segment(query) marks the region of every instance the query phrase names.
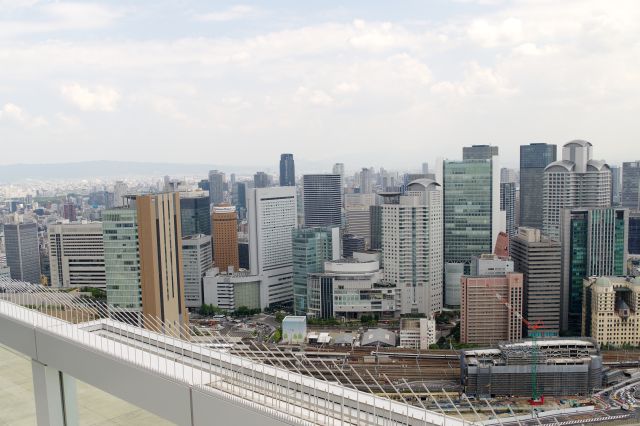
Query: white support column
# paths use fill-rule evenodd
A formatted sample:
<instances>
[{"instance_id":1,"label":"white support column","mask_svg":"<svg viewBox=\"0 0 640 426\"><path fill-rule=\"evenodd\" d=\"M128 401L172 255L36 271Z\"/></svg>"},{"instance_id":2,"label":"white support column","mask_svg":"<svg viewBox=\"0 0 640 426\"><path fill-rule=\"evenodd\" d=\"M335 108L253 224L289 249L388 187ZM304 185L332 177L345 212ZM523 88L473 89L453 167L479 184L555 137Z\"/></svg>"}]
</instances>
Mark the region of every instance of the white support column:
<instances>
[{"instance_id":1,"label":"white support column","mask_svg":"<svg viewBox=\"0 0 640 426\"><path fill-rule=\"evenodd\" d=\"M37 426L59 425L64 426L78 426L75 379L53 368L51 368L35 360L32 360L32 371L37 420Z\"/></svg>"}]
</instances>

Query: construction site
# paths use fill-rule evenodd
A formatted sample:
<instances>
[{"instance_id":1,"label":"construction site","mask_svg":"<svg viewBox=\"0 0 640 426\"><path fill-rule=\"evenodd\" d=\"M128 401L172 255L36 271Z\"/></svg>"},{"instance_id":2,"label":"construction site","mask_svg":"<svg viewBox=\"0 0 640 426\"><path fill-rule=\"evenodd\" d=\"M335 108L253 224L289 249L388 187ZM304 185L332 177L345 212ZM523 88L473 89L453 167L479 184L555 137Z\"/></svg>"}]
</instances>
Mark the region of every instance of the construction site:
<instances>
[{"instance_id":1,"label":"construction site","mask_svg":"<svg viewBox=\"0 0 640 426\"><path fill-rule=\"evenodd\" d=\"M496 348L466 350L461 352L461 388L466 394L484 398L512 396L521 397L532 396L532 400L539 400L538 395L562 397L571 396L588 396L602 387L603 360L596 343L588 339L569 338L559 339L529 340L499 343Z\"/></svg>"}]
</instances>

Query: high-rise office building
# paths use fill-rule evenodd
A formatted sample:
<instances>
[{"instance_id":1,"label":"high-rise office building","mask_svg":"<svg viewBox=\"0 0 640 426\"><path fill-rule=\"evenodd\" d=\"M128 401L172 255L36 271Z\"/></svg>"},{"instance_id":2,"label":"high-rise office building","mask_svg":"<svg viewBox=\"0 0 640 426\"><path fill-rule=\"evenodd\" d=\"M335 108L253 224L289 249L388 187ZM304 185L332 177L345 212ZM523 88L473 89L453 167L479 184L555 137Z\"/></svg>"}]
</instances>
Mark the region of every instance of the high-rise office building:
<instances>
[{"instance_id":1,"label":"high-rise office building","mask_svg":"<svg viewBox=\"0 0 640 426\"><path fill-rule=\"evenodd\" d=\"M341 180L340 175L334 174L309 174L303 176L304 223L305 227L314 227L341 226L342 219L341 210L343 203Z\"/></svg>"},{"instance_id":2,"label":"high-rise office building","mask_svg":"<svg viewBox=\"0 0 640 426\"><path fill-rule=\"evenodd\" d=\"M232 197L233 204L236 208L238 215L239 219L242 220L246 218L246 202L248 183L246 182L236 182L233 192Z\"/></svg>"},{"instance_id":3,"label":"high-rise office building","mask_svg":"<svg viewBox=\"0 0 640 426\"><path fill-rule=\"evenodd\" d=\"M250 190L248 198L248 213L250 268L251 275L261 275L261 291L260 295L261 307L293 304L293 267L292 244L292 232L297 226L296 199L296 187L272 187L270 188L255 188Z\"/></svg>"},{"instance_id":4,"label":"high-rise office building","mask_svg":"<svg viewBox=\"0 0 640 426\"><path fill-rule=\"evenodd\" d=\"M373 205L369 207L369 213L370 237L369 248L372 250L380 250L382 247L382 205Z\"/></svg>"},{"instance_id":5,"label":"high-rise office building","mask_svg":"<svg viewBox=\"0 0 640 426\"><path fill-rule=\"evenodd\" d=\"M620 208L580 208L578 209L563 209L561 217L562 269L561 318L561 331L567 331L572 335L580 335L582 319L582 305L583 279L590 276L600 275L617 276L624 275L628 254L627 250L628 238L628 210Z\"/></svg>"},{"instance_id":6,"label":"high-rise office building","mask_svg":"<svg viewBox=\"0 0 640 426\"><path fill-rule=\"evenodd\" d=\"M104 247L102 223L94 223L54 224L48 226L49 254L49 260L51 276L50 286L55 287L95 287L106 288Z\"/></svg>"},{"instance_id":7,"label":"high-rise office building","mask_svg":"<svg viewBox=\"0 0 640 426\"><path fill-rule=\"evenodd\" d=\"M307 278L309 273L319 273L324 272L323 266L325 261L332 260L338 260L340 257L340 235L338 226L331 228L310 228L294 229L292 234L293 254L293 277L294 299L294 311L296 315L305 315L308 309L307 300Z\"/></svg>"},{"instance_id":8,"label":"high-rise office building","mask_svg":"<svg viewBox=\"0 0 640 426\"><path fill-rule=\"evenodd\" d=\"M254 174L254 187L257 188L266 188L272 186L272 180L271 176L264 172L260 171L259 171Z\"/></svg>"},{"instance_id":9,"label":"high-rise office building","mask_svg":"<svg viewBox=\"0 0 640 426\"><path fill-rule=\"evenodd\" d=\"M369 245L371 231L370 227L371 225L370 218L370 205L361 205L359 206L350 206L345 209L346 227L346 232L363 239L367 248Z\"/></svg>"},{"instance_id":10,"label":"high-rise office building","mask_svg":"<svg viewBox=\"0 0 640 426\"><path fill-rule=\"evenodd\" d=\"M489 160L499 155L499 149L497 146L483 145L473 145L469 147L463 147L463 160Z\"/></svg>"},{"instance_id":11,"label":"high-rise office building","mask_svg":"<svg viewBox=\"0 0 640 426\"><path fill-rule=\"evenodd\" d=\"M629 220L628 243L628 253L635 255L640 255L640 212L636 211L629 212Z\"/></svg>"},{"instance_id":12,"label":"high-rise office building","mask_svg":"<svg viewBox=\"0 0 640 426\"><path fill-rule=\"evenodd\" d=\"M428 175L429 173L429 169L428 164L427 162L423 162L421 167L421 171L423 175Z\"/></svg>"},{"instance_id":13,"label":"high-rise office building","mask_svg":"<svg viewBox=\"0 0 640 426\"><path fill-rule=\"evenodd\" d=\"M212 243L211 236L203 234L185 236L182 240L182 249L184 273L184 290L185 306L188 308L199 308L204 303L203 288L203 279L207 270L211 268L213 263L212 252Z\"/></svg>"},{"instance_id":14,"label":"high-rise office building","mask_svg":"<svg viewBox=\"0 0 640 426\"><path fill-rule=\"evenodd\" d=\"M506 233L511 239L516 233L515 209L516 199L516 186L515 182L500 183L500 209L505 212L506 226Z\"/></svg>"},{"instance_id":15,"label":"high-rise office building","mask_svg":"<svg viewBox=\"0 0 640 426\"><path fill-rule=\"evenodd\" d=\"M365 249L365 238L361 237L351 234L344 234L342 239L343 255L344 258L352 258L355 251L356 252L363 252Z\"/></svg>"},{"instance_id":16,"label":"high-rise office building","mask_svg":"<svg viewBox=\"0 0 640 426\"><path fill-rule=\"evenodd\" d=\"M63 218L68 220L71 222L75 222L77 219L77 213L75 204L72 202L66 202L63 206Z\"/></svg>"},{"instance_id":17,"label":"high-rise office building","mask_svg":"<svg viewBox=\"0 0 640 426\"><path fill-rule=\"evenodd\" d=\"M344 174L345 172L343 163L335 163L332 168L332 174L336 174L341 176L341 178L344 178Z\"/></svg>"},{"instance_id":18,"label":"high-rise office building","mask_svg":"<svg viewBox=\"0 0 640 426\"><path fill-rule=\"evenodd\" d=\"M468 265L474 255L493 252L498 233L505 230L506 214L500 210L500 170L495 156L488 159L474 159L494 150L481 146L477 152L473 150L466 152L466 156L475 158L461 161L444 161L443 166L444 219L444 258L446 263L463 263Z\"/></svg>"},{"instance_id":19,"label":"high-rise office building","mask_svg":"<svg viewBox=\"0 0 640 426\"><path fill-rule=\"evenodd\" d=\"M543 183L544 171L547 165L556 161L557 157L556 153L557 149L556 145L541 143L532 143L532 144L520 146L520 178L519 192L520 204L519 209L520 225L533 228L542 229L543 223Z\"/></svg>"},{"instance_id":20,"label":"high-rise office building","mask_svg":"<svg viewBox=\"0 0 640 426\"><path fill-rule=\"evenodd\" d=\"M140 313L142 309L140 263L140 253L138 245L138 216L135 208L121 207L103 211L103 229L106 283L107 291L107 302L111 310ZM128 202L125 197L124 202Z\"/></svg>"},{"instance_id":21,"label":"high-rise office building","mask_svg":"<svg viewBox=\"0 0 640 426\"><path fill-rule=\"evenodd\" d=\"M581 140L575 140L564 144L562 154L562 160L551 163L545 169L543 180L543 233L554 239L560 239L560 220L562 209L567 209L583 207L611 207L611 173L608 165L603 161L592 159L592 143Z\"/></svg>"},{"instance_id":22,"label":"high-rise office building","mask_svg":"<svg viewBox=\"0 0 640 426\"><path fill-rule=\"evenodd\" d=\"M122 181L117 181L114 186L113 195L114 200L113 207L122 207L125 203L125 197L128 192L128 187L126 183Z\"/></svg>"},{"instance_id":23,"label":"high-rise office building","mask_svg":"<svg viewBox=\"0 0 640 426\"><path fill-rule=\"evenodd\" d=\"M288 153L284 154L281 154L280 163L280 173L279 178L280 182L280 186L295 186L295 168L293 154Z\"/></svg>"},{"instance_id":24,"label":"high-rise office building","mask_svg":"<svg viewBox=\"0 0 640 426\"><path fill-rule=\"evenodd\" d=\"M185 236L202 234L207 235L211 235L210 204L209 197L203 191L194 191L190 192L180 192L180 200L182 235Z\"/></svg>"},{"instance_id":25,"label":"high-rise office building","mask_svg":"<svg viewBox=\"0 0 640 426\"><path fill-rule=\"evenodd\" d=\"M621 206L622 186L622 169L618 166L610 166L612 182L611 189L611 206Z\"/></svg>"},{"instance_id":26,"label":"high-rise office building","mask_svg":"<svg viewBox=\"0 0 640 426\"><path fill-rule=\"evenodd\" d=\"M166 332L182 334L181 328L188 323L184 299L184 277L182 261L182 243L179 193L164 193L152 195L127 196L124 207L105 211L103 224L106 278L107 284L107 301L111 310L117 314L123 311L156 318L164 322ZM145 326L156 328L149 322Z\"/></svg>"},{"instance_id":27,"label":"high-rise office building","mask_svg":"<svg viewBox=\"0 0 640 426\"><path fill-rule=\"evenodd\" d=\"M360 175L360 179L359 186L361 194L369 194L373 192L373 188L374 184L371 170L367 168L362 168Z\"/></svg>"},{"instance_id":28,"label":"high-rise office building","mask_svg":"<svg viewBox=\"0 0 640 426\"><path fill-rule=\"evenodd\" d=\"M628 208L634 210L640 210L640 161L635 161L631 162L624 162L622 172L622 192L621 201L622 207Z\"/></svg>"},{"instance_id":29,"label":"high-rise office building","mask_svg":"<svg viewBox=\"0 0 640 426\"><path fill-rule=\"evenodd\" d=\"M500 173L500 182L503 183L517 183L518 179L517 172L516 170L510 168L502 167Z\"/></svg>"},{"instance_id":30,"label":"high-rise office building","mask_svg":"<svg viewBox=\"0 0 640 426\"><path fill-rule=\"evenodd\" d=\"M366 246L370 247L371 227L371 223L370 206L374 205L376 194L345 194L344 199L345 208L346 232L365 239Z\"/></svg>"},{"instance_id":31,"label":"high-rise office building","mask_svg":"<svg viewBox=\"0 0 640 426\"><path fill-rule=\"evenodd\" d=\"M382 250L382 257L385 270L385 279L400 288L402 313L422 313L428 316L442 308L443 296L443 249L442 228L443 224L442 191L439 184L429 179L420 179L409 184L406 195L400 196L385 197L385 203L381 206Z\"/></svg>"},{"instance_id":32,"label":"high-rise office building","mask_svg":"<svg viewBox=\"0 0 640 426\"><path fill-rule=\"evenodd\" d=\"M4 225L4 238L5 244L7 265L10 269L12 279L36 284L40 283L41 272L39 242L38 241L38 228L37 223L9 223Z\"/></svg>"},{"instance_id":33,"label":"high-rise office building","mask_svg":"<svg viewBox=\"0 0 640 426\"><path fill-rule=\"evenodd\" d=\"M210 170L209 173L209 192L210 204L217 205L224 201L224 188L225 174L217 170Z\"/></svg>"},{"instance_id":34,"label":"high-rise office building","mask_svg":"<svg viewBox=\"0 0 640 426\"><path fill-rule=\"evenodd\" d=\"M213 207L211 216L213 233L213 257L216 265L221 271L226 272L231 266L235 272L239 270L238 235L237 215L235 207L227 204L222 204Z\"/></svg>"},{"instance_id":35,"label":"high-rise office building","mask_svg":"<svg viewBox=\"0 0 640 426\"><path fill-rule=\"evenodd\" d=\"M522 335L522 323L520 317L522 313L523 287L523 277L521 273L507 273L500 276L463 276L461 281L460 338L461 342L466 343L484 345L491 345L503 341L520 339Z\"/></svg>"},{"instance_id":36,"label":"high-rise office building","mask_svg":"<svg viewBox=\"0 0 640 426\"><path fill-rule=\"evenodd\" d=\"M554 337L559 336L560 325L561 267L561 246L559 242L545 237L539 229L524 227L520 227L516 236L511 239L511 248L510 252L515 265L515 271L523 273L523 288L524 292L523 303L523 314L531 323L539 325L537 330L526 330L528 337Z\"/></svg>"}]
</instances>

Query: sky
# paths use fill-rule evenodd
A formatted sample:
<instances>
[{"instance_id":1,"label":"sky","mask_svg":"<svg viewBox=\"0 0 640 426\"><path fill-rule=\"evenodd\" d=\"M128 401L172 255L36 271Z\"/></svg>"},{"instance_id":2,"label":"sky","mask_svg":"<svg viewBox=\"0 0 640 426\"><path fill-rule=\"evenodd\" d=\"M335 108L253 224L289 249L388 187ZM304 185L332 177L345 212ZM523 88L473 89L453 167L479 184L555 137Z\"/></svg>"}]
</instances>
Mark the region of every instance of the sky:
<instances>
[{"instance_id":1,"label":"sky","mask_svg":"<svg viewBox=\"0 0 640 426\"><path fill-rule=\"evenodd\" d=\"M0 0L0 164L47 163L94 160L117 160L194 163L276 165L281 152L292 152L297 159L322 165L344 162L349 170L367 166L417 170L422 162L461 158L462 146L474 144L498 144L503 165L517 167L519 145L535 142L562 144L576 138L593 142L595 157L615 164L640 158L640 3L636 0L506 0L316 1L279 1L245 2L175 0L87 2Z\"/></svg>"}]
</instances>

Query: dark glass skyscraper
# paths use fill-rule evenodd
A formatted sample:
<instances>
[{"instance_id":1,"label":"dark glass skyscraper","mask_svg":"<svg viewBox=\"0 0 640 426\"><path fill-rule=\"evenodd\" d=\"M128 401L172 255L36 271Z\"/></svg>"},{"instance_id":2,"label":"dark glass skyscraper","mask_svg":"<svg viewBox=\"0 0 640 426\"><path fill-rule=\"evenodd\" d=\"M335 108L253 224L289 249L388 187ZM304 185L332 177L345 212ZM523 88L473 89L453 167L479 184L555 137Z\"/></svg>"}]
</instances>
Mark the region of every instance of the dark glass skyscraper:
<instances>
[{"instance_id":1,"label":"dark glass skyscraper","mask_svg":"<svg viewBox=\"0 0 640 426\"><path fill-rule=\"evenodd\" d=\"M181 213L181 227L183 236L187 236L200 234L211 235L210 202L209 198L205 195L193 196L189 196L189 192L181 193L180 205Z\"/></svg>"},{"instance_id":2,"label":"dark glass skyscraper","mask_svg":"<svg viewBox=\"0 0 640 426\"><path fill-rule=\"evenodd\" d=\"M629 229L628 250L629 254L640 255L640 212L630 212L629 217Z\"/></svg>"},{"instance_id":3,"label":"dark glass skyscraper","mask_svg":"<svg viewBox=\"0 0 640 426\"><path fill-rule=\"evenodd\" d=\"M545 167L556 160L557 156L557 149L556 145L541 143L532 143L532 144L520 146L520 226L532 227L542 229L543 223L543 179Z\"/></svg>"},{"instance_id":4,"label":"dark glass skyscraper","mask_svg":"<svg viewBox=\"0 0 640 426\"><path fill-rule=\"evenodd\" d=\"M295 167L294 163L293 154L287 153L281 154L280 163L280 177L279 175L280 186L295 186Z\"/></svg>"},{"instance_id":5,"label":"dark glass skyscraper","mask_svg":"<svg viewBox=\"0 0 640 426\"><path fill-rule=\"evenodd\" d=\"M622 194L621 201L622 206L634 210L640 210L640 161L636 161L632 162L623 162L622 179Z\"/></svg>"},{"instance_id":6,"label":"dark glass skyscraper","mask_svg":"<svg viewBox=\"0 0 640 426\"><path fill-rule=\"evenodd\" d=\"M628 226L628 210L619 208L579 208L575 209L563 209L561 219L562 263L561 330L566 331L571 335L579 336L582 328L582 308L583 280L590 276L622 276L625 272L627 258Z\"/></svg>"},{"instance_id":7,"label":"dark glass skyscraper","mask_svg":"<svg viewBox=\"0 0 640 426\"><path fill-rule=\"evenodd\" d=\"M380 250L382 247L382 206L378 205L370 206L370 249L375 250Z\"/></svg>"},{"instance_id":8,"label":"dark glass skyscraper","mask_svg":"<svg viewBox=\"0 0 640 426\"><path fill-rule=\"evenodd\" d=\"M505 211L506 221L506 231L509 237L512 238L516 235L515 216L516 192L516 185L514 182L500 183L500 210Z\"/></svg>"},{"instance_id":9,"label":"dark glass skyscraper","mask_svg":"<svg viewBox=\"0 0 640 426\"><path fill-rule=\"evenodd\" d=\"M238 213L239 220L246 219L246 200L247 182L236 182L234 187L232 199Z\"/></svg>"},{"instance_id":10,"label":"dark glass skyscraper","mask_svg":"<svg viewBox=\"0 0 640 426\"><path fill-rule=\"evenodd\" d=\"M308 227L341 226L341 215L342 199L341 176L336 174L312 174L303 176L304 225Z\"/></svg>"},{"instance_id":11,"label":"dark glass skyscraper","mask_svg":"<svg viewBox=\"0 0 640 426\"><path fill-rule=\"evenodd\" d=\"M40 255L38 237L38 227L36 223L18 223L14 224L4 224L6 256L7 265L9 266L12 279L37 284L40 282L41 267L40 262Z\"/></svg>"}]
</instances>

